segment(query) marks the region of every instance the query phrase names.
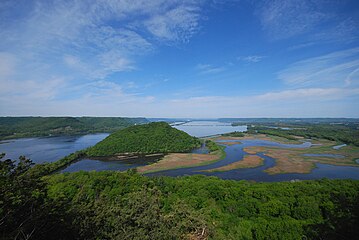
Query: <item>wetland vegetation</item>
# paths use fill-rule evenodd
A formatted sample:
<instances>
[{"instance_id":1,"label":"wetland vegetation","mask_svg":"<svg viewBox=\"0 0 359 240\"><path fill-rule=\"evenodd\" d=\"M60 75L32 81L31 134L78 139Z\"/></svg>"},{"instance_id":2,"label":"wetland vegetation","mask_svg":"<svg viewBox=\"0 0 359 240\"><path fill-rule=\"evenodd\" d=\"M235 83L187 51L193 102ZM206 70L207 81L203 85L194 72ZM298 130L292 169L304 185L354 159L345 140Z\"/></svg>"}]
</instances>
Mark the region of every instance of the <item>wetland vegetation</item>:
<instances>
[{"instance_id":1,"label":"wetland vegetation","mask_svg":"<svg viewBox=\"0 0 359 240\"><path fill-rule=\"evenodd\" d=\"M309 172L318 164L333 164L343 166L359 166L354 160L359 158L359 148L351 142L339 148L332 148L343 142L312 136L309 140L304 136L285 133L290 137L275 133L289 130L268 129L266 133L251 125L245 133L237 132L206 138L201 140L169 126L168 124L159 122L129 127L114 133L93 147L75 152L57 161L33 166L29 159L22 157L15 162L2 156L0 163L1 218L0 233L2 239L27 238L42 239L243 239L354 239L359 233L356 227L359 217L359 180L319 180L301 181L295 180L277 183L257 183L249 181L223 180L217 177L199 176L195 174L214 175L222 177L241 176L243 170L255 175L263 171L270 174L305 173ZM63 173L57 172L75 161L93 156L109 156L128 154L137 154L166 153L159 161L122 172L115 171ZM196 153L191 150L202 145L207 148L209 153ZM187 174L194 175L171 178L160 174L174 176ZM268 157L273 158L273 166L266 163Z\"/></svg>"},{"instance_id":2,"label":"wetland vegetation","mask_svg":"<svg viewBox=\"0 0 359 240\"><path fill-rule=\"evenodd\" d=\"M295 119L291 121L287 120L288 121L274 121L274 119L267 119L266 121L256 122L257 121L248 122L248 133L259 133L277 136L289 139L290 140L295 140L295 136L313 139L325 139L341 143L350 144L357 146L359 146L359 122L355 119L326 119L311 119L303 119L299 120ZM232 125L243 125L243 122L236 122Z\"/></svg>"}]
</instances>

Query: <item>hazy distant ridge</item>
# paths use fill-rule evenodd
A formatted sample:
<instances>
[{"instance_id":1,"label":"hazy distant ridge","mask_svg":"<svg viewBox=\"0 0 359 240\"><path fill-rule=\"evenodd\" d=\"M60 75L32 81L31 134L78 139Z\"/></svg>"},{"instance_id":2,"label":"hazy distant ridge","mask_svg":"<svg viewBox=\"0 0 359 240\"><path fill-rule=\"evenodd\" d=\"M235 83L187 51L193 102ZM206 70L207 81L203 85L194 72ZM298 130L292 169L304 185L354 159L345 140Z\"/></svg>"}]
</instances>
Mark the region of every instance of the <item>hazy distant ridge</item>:
<instances>
[{"instance_id":1,"label":"hazy distant ridge","mask_svg":"<svg viewBox=\"0 0 359 240\"><path fill-rule=\"evenodd\" d=\"M149 121L145 118L135 118L113 117L0 117L0 139L5 139L27 137L50 136L83 134L101 132L111 132L130 126L137 124L147 123Z\"/></svg>"}]
</instances>

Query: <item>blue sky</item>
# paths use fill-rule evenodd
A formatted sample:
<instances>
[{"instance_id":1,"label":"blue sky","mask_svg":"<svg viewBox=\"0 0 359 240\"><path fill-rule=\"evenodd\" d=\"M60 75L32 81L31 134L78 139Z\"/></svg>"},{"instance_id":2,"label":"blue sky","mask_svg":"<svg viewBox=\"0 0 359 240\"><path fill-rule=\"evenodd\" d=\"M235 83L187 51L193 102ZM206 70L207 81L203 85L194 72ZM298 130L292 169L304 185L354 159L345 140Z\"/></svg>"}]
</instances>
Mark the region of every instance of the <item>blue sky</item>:
<instances>
[{"instance_id":1,"label":"blue sky","mask_svg":"<svg viewBox=\"0 0 359 240\"><path fill-rule=\"evenodd\" d=\"M251 1L247 0L171 0L127 0L59 1L1 0L0 8L0 116L11 116L37 115L44 116L122 116L214 118L219 117L359 117L359 1L319 0L314 1L298 0Z\"/></svg>"}]
</instances>

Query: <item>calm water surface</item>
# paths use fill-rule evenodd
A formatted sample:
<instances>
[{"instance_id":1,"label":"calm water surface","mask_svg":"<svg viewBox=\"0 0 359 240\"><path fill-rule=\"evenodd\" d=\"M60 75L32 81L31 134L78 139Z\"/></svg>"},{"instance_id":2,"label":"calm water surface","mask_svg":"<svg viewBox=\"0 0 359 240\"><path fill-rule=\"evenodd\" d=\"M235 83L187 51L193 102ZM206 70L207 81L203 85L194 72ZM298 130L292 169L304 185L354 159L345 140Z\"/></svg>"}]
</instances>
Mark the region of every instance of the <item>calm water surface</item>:
<instances>
[{"instance_id":1,"label":"calm water surface","mask_svg":"<svg viewBox=\"0 0 359 240\"><path fill-rule=\"evenodd\" d=\"M303 154L303 156L312 157L322 157L337 158L344 158L345 156L338 154Z\"/></svg>"},{"instance_id":2,"label":"calm water surface","mask_svg":"<svg viewBox=\"0 0 359 240\"><path fill-rule=\"evenodd\" d=\"M97 160L89 159L82 159L72 164L66 168L61 171L62 172L67 172L88 171L99 171L108 170L125 171L129 169L138 167L146 165L153 163L159 159L157 158L145 158L143 159L130 160L112 161Z\"/></svg>"},{"instance_id":3,"label":"calm water surface","mask_svg":"<svg viewBox=\"0 0 359 240\"><path fill-rule=\"evenodd\" d=\"M340 144L342 145L333 146L333 149L338 150L343 147L347 146L347 144Z\"/></svg>"},{"instance_id":4,"label":"calm water surface","mask_svg":"<svg viewBox=\"0 0 359 240\"><path fill-rule=\"evenodd\" d=\"M14 160L19 158L19 156L24 155L29 158L36 163L52 162L60 159L76 151L86 148L95 144L103 139L109 135L108 133L103 133L99 134L91 134L80 136L65 136L55 137L33 138L27 138L11 140L1 141L0 144L0 153L2 152L6 153L6 157Z\"/></svg>"},{"instance_id":5,"label":"calm water surface","mask_svg":"<svg viewBox=\"0 0 359 240\"><path fill-rule=\"evenodd\" d=\"M241 143L225 147L226 156L224 159L209 165L189 168L185 168L170 170L147 174L150 176L179 176L200 174L219 177L223 179L242 180L250 180L271 182L282 181L286 181L296 179L304 180L325 178L340 179L359 179L359 164L358 167L337 166L326 164L316 164L316 168L311 171L313 172L306 174L280 174L270 175L262 170L275 166L275 159L264 155L263 153L256 154L264 159L264 165L255 168L237 169L221 172L205 172L201 171L220 167L242 160L247 153L243 151L243 148L253 146L274 146L283 148L287 148L291 147L296 148L302 148L311 147L307 143L299 144L282 144L268 141L258 140L241 140Z\"/></svg>"},{"instance_id":6,"label":"calm water surface","mask_svg":"<svg viewBox=\"0 0 359 240\"><path fill-rule=\"evenodd\" d=\"M243 148L251 146L272 146L284 148L306 148L311 147L311 142L304 142L300 144L281 144L276 142L260 140L241 140L241 143L230 146L226 146L226 158L220 161L204 166L171 170L148 174L150 176L178 176L198 174L217 176L224 179L266 181L283 181L297 179L338 178L346 178L359 179L359 167L353 167L337 166L325 164L316 164L317 167L309 174L284 174L270 175L262 171L275 165L275 159L266 156L261 153L257 154L265 160L264 165L259 167L246 169L239 169L223 172L202 172L202 170L210 169L220 167L238 161L242 160L247 153L243 151ZM0 143L0 152L5 152L8 158L17 159L20 155L24 155L32 159L35 163L52 162L78 150L86 148L95 144L105 138L108 134L104 133L102 134L92 134L81 136L71 136L21 139L2 141ZM126 161L108 161L98 160L82 159L65 168L62 172L71 172L83 170L88 171L116 170L121 171L152 163L159 159L142 159ZM236 131L245 131L247 126L238 126L234 127L226 123L207 121L193 121L175 127L192 135L200 137ZM195 153L209 153L205 146L193 151Z\"/></svg>"},{"instance_id":7,"label":"calm water surface","mask_svg":"<svg viewBox=\"0 0 359 240\"><path fill-rule=\"evenodd\" d=\"M243 132L247 130L247 126L232 126L231 123L226 123L214 121L191 121L193 122L189 122L179 125L172 126L187 133L193 136L199 137L203 137L216 135L226 133L235 132L233 131Z\"/></svg>"}]
</instances>

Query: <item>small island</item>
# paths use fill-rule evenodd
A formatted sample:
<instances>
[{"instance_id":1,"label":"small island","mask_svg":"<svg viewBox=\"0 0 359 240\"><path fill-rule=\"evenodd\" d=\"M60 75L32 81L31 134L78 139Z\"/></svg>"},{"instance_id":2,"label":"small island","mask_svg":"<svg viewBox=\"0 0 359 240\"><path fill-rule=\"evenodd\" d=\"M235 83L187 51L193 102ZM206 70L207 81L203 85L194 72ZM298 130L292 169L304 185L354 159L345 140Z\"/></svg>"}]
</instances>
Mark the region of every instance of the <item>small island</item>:
<instances>
[{"instance_id":1,"label":"small island","mask_svg":"<svg viewBox=\"0 0 359 240\"><path fill-rule=\"evenodd\" d=\"M110 135L102 141L91 147L86 151L86 155L91 159L110 160L134 160L144 158L158 160L158 161L149 165L137 168L137 170L142 173L154 172L178 168L206 165L222 159L224 152L222 148L212 141L206 141L205 143L210 153L206 154L191 153L192 150L200 147L203 141L171 126L167 123L163 122L151 122L153 123L133 126L116 132Z\"/></svg>"},{"instance_id":2,"label":"small island","mask_svg":"<svg viewBox=\"0 0 359 240\"><path fill-rule=\"evenodd\" d=\"M40 167L36 167L35 171L42 171L48 174L60 171L75 162L85 159L108 161L113 161L136 162L136 160L142 161L144 160L152 163L145 166L137 167L137 172L145 173L154 172L178 168L199 166L200 165L206 165L222 159L225 157L224 147L219 145L213 141L201 139L191 136L185 132L172 127L167 122L152 122L145 124L135 125L116 131L95 145L86 149L75 152L55 162L44 164ZM199 148L204 145L208 149L208 153L193 153L193 150Z\"/></svg>"},{"instance_id":3,"label":"small island","mask_svg":"<svg viewBox=\"0 0 359 240\"><path fill-rule=\"evenodd\" d=\"M92 157L106 157L112 160L119 159L119 160L132 158L136 156L152 156L155 154L178 153L183 153L191 151L193 149L201 146L201 141L197 138L177 129L171 127L168 123L162 122L151 122L153 123L133 126L118 131L112 134L86 151L87 156Z\"/></svg>"}]
</instances>

